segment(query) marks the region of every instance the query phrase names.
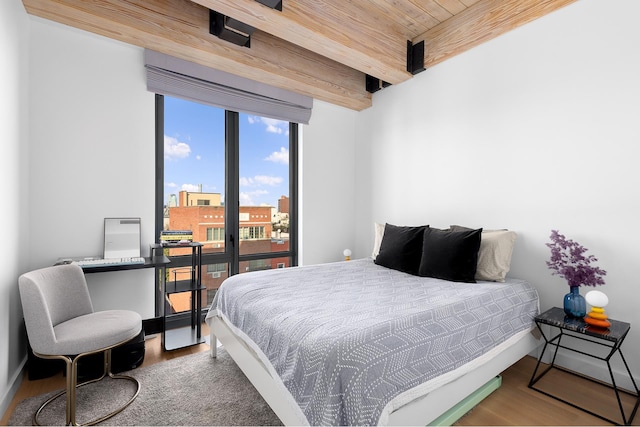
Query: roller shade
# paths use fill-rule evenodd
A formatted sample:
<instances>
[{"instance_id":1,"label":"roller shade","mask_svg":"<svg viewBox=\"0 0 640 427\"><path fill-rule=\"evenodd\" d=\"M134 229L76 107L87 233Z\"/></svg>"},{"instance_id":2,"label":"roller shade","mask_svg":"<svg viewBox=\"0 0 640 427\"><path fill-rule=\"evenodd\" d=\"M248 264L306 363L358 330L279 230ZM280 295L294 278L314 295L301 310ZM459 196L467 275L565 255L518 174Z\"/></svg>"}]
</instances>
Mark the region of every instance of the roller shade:
<instances>
[{"instance_id":1,"label":"roller shade","mask_svg":"<svg viewBox=\"0 0 640 427\"><path fill-rule=\"evenodd\" d=\"M147 79L147 89L152 92L164 95L173 96L230 110L252 114L297 123L308 124L312 112L313 98L302 95L231 74L150 50L146 49L144 54Z\"/></svg>"}]
</instances>

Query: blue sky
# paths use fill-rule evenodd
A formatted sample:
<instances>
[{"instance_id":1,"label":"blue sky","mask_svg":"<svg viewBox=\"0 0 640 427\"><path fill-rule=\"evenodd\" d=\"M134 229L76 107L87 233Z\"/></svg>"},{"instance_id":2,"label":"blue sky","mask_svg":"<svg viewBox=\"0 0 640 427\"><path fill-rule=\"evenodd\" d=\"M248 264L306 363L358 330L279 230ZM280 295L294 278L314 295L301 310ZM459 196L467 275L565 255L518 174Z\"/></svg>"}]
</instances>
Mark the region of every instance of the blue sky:
<instances>
[{"instance_id":1,"label":"blue sky","mask_svg":"<svg viewBox=\"0 0 640 427\"><path fill-rule=\"evenodd\" d=\"M202 184L202 192L221 193L224 201L224 134L224 110L165 96L164 150L165 160L164 194L166 203L169 194L178 194L179 190L198 191L198 184ZM288 122L240 113L240 204L244 206L255 206L264 205L277 206L277 201L281 195L289 195L288 165L289 147Z\"/></svg>"}]
</instances>

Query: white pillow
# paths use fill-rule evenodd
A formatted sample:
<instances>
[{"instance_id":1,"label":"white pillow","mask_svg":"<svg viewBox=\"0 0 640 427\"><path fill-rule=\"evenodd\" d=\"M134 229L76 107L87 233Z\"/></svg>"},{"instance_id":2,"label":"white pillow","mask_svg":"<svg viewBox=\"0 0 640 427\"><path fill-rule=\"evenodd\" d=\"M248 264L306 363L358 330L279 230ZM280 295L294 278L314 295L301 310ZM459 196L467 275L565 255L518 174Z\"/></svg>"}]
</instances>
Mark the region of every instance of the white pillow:
<instances>
[{"instance_id":1,"label":"white pillow","mask_svg":"<svg viewBox=\"0 0 640 427\"><path fill-rule=\"evenodd\" d=\"M514 231L504 230L499 230L491 231L487 230L482 232L475 278L478 280L504 282L507 273L509 272L513 248L517 235Z\"/></svg>"},{"instance_id":2,"label":"white pillow","mask_svg":"<svg viewBox=\"0 0 640 427\"><path fill-rule=\"evenodd\" d=\"M372 258L375 260L377 257L379 253L382 240L384 233L385 228L385 224L375 223L374 224L374 245L372 254Z\"/></svg>"}]
</instances>

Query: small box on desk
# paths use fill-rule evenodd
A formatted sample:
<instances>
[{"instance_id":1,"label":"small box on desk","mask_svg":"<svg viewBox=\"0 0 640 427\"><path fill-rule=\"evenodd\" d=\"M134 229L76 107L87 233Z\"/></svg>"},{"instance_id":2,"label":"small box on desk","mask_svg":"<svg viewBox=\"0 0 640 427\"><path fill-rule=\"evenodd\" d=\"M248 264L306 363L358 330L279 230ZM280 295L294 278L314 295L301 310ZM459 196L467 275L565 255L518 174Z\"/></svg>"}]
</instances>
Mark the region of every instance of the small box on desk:
<instances>
[{"instance_id":1,"label":"small box on desk","mask_svg":"<svg viewBox=\"0 0 640 427\"><path fill-rule=\"evenodd\" d=\"M160 240L161 244L170 243L177 243L182 241L189 242L193 241L193 235L191 230L161 230Z\"/></svg>"}]
</instances>

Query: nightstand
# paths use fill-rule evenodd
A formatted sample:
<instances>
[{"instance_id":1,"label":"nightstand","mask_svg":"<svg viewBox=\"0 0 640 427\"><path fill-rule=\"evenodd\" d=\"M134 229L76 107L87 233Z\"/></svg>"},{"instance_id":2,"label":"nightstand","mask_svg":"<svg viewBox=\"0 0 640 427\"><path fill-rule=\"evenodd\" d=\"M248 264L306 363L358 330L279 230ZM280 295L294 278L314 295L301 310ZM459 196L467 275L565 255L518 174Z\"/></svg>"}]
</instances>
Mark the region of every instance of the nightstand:
<instances>
[{"instance_id":1,"label":"nightstand","mask_svg":"<svg viewBox=\"0 0 640 427\"><path fill-rule=\"evenodd\" d=\"M552 369L557 369L593 382L602 383L596 380L565 369L554 364L559 348L565 349L606 362L611 379L611 384L606 386L614 390L624 425L630 425L640 405L640 393L626 361L621 350L621 346L630 328L629 323L609 319L611 326L607 329L595 328L587 324L581 319L577 319L566 316L563 309L555 307L537 316L534 320L545 341L545 344L539 358L529 384L530 388L613 424L620 424L619 422L612 420L538 388L534 387L536 383ZM609 359L617 353L620 357L636 393L620 389L616 384ZM588 352L570 345L577 343L574 339L595 344L605 356L598 355L594 352ZM621 400L621 393L635 397L635 404L628 419ZM541 362L549 346L555 347L551 363L545 370L538 374ZM560 331L550 339L540 325L551 325L551 333L556 329ZM568 344L563 344L562 340L567 337L571 337Z\"/></svg>"}]
</instances>

